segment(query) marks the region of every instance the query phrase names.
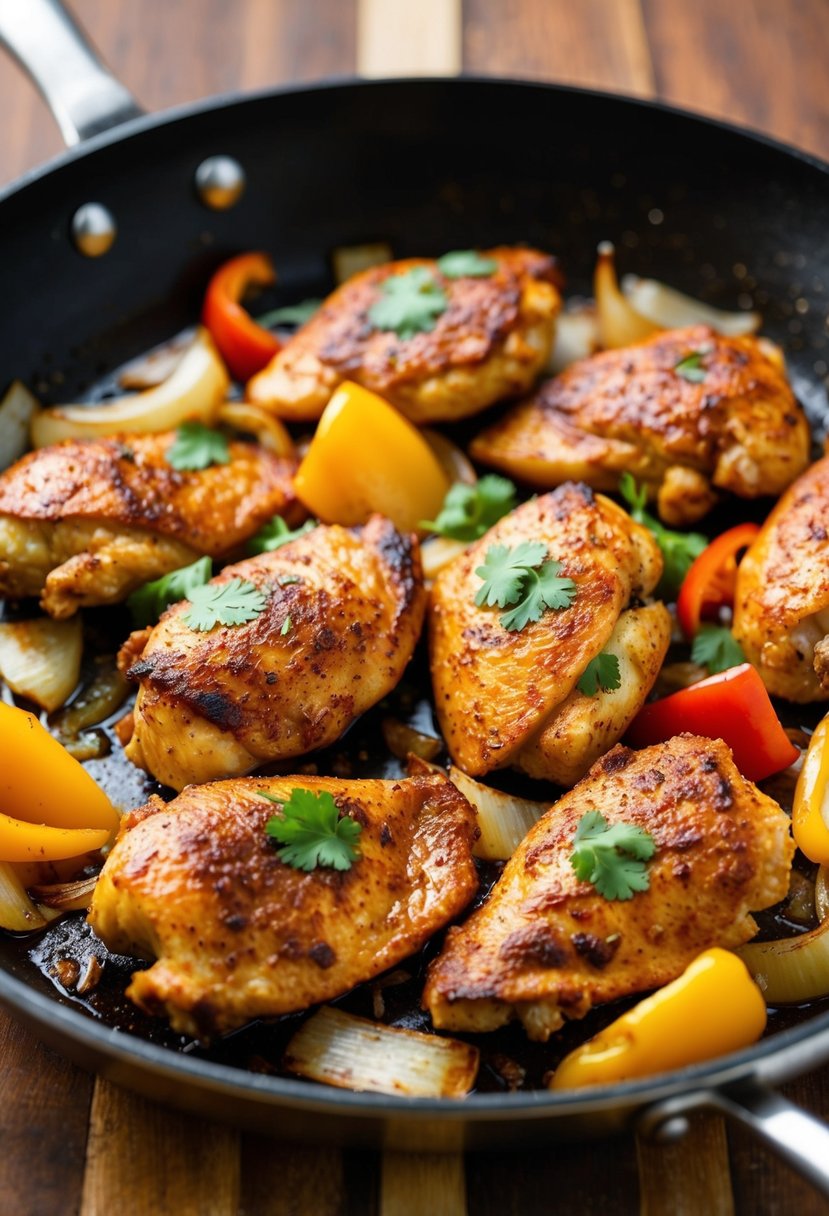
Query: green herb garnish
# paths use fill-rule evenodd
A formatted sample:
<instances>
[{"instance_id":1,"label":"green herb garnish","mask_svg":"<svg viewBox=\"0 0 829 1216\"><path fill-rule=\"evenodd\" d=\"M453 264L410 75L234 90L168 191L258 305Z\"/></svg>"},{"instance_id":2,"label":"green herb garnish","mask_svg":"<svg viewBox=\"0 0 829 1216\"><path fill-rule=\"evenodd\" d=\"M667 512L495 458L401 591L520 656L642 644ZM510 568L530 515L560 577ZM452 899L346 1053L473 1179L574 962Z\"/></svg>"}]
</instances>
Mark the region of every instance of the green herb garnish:
<instances>
[{"instance_id":1,"label":"green herb garnish","mask_svg":"<svg viewBox=\"0 0 829 1216\"><path fill-rule=\"evenodd\" d=\"M729 628L712 624L702 624L693 640L691 652L691 657L694 662L707 668L708 672L713 675L746 662L744 652Z\"/></svg>"},{"instance_id":2,"label":"green herb garnish","mask_svg":"<svg viewBox=\"0 0 829 1216\"><path fill-rule=\"evenodd\" d=\"M454 484L447 493L440 512L435 521L421 521L420 527L440 535L463 541L472 541L480 538L500 519L514 509L517 503L515 486L511 481L497 474L484 475L474 486L459 482Z\"/></svg>"},{"instance_id":3,"label":"green herb garnish","mask_svg":"<svg viewBox=\"0 0 829 1216\"><path fill-rule=\"evenodd\" d=\"M136 626L140 628L156 623L163 612L172 604L191 597L191 593L194 589L207 583L212 576L212 561L206 555L190 565L174 570L155 580L147 583L135 590L128 598L126 602Z\"/></svg>"},{"instance_id":4,"label":"green herb garnish","mask_svg":"<svg viewBox=\"0 0 829 1216\"><path fill-rule=\"evenodd\" d=\"M309 520L296 529L292 530L281 516L275 514L253 537L248 540L246 548L249 554L257 554L273 551L315 529L319 525L317 520Z\"/></svg>"},{"instance_id":5,"label":"green herb garnish","mask_svg":"<svg viewBox=\"0 0 829 1216\"><path fill-rule=\"evenodd\" d=\"M558 576L563 564L555 560L547 560L547 547L541 542L523 542L512 549L503 545L490 546L483 565L474 572L485 581L475 597L475 605L504 608L508 605L516 605L511 611L501 615L500 621L505 630L520 631L529 621L539 621L546 609L561 610L569 607L576 597L577 588L572 579Z\"/></svg>"},{"instance_id":6,"label":"green herb garnish","mask_svg":"<svg viewBox=\"0 0 829 1216\"><path fill-rule=\"evenodd\" d=\"M495 260L482 257L476 250L461 250L447 253L437 260L437 267L443 276L450 279L455 279L463 277L487 277L493 274L498 268L498 264Z\"/></svg>"},{"instance_id":7,"label":"green herb garnish","mask_svg":"<svg viewBox=\"0 0 829 1216\"><path fill-rule=\"evenodd\" d=\"M313 317L322 305L322 300L308 298L296 304L275 308L256 318L256 323L265 328L270 328L282 325L291 325L300 326Z\"/></svg>"},{"instance_id":8,"label":"green herb garnish","mask_svg":"<svg viewBox=\"0 0 829 1216\"><path fill-rule=\"evenodd\" d=\"M261 796L280 806L282 814L269 819L265 829L268 835L285 846L277 851L281 861L295 868L310 872L319 866L346 872L361 855L356 845L362 829L360 824L346 814L342 818L332 795L327 790L316 794L309 789L294 788L286 802L263 791L257 791Z\"/></svg>"},{"instance_id":9,"label":"green herb garnish","mask_svg":"<svg viewBox=\"0 0 829 1216\"><path fill-rule=\"evenodd\" d=\"M228 440L222 433L205 426L199 422L185 422L177 428L176 437L166 454L167 463L177 470L184 471L200 470L215 465L222 465L230 463L230 456Z\"/></svg>"},{"instance_id":10,"label":"green herb garnish","mask_svg":"<svg viewBox=\"0 0 829 1216\"><path fill-rule=\"evenodd\" d=\"M292 620L289 614L284 620L282 626L280 630L280 635L284 637L289 633L292 627Z\"/></svg>"},{"instance_id":11,"label":"green herb garnish","mask_svg":"<svg viewBox=\"0 0 829 1216\"><path fill-rule=\"evenodd\" d=\"M585 695L592 698L600 688L606 692L617 690L621 685L620 667L619 660L615 655L603 652L590 661L583 674L577 683L577 688Z\"/></svg>"},{"instance_id":12,"label":"green herb garnish","mask_svg":"<svg viewBox=\"0 0 829 1216\"><path fill-rule=\"evenodd\" d=\"M448 308L448 297L429 269L422 266L416 266L408 271L385 279L380 289L381 295L368 310L368 319L376 329L393 331L403 340L410 339L420 332L432 331L438 317Z\"/></svg>"},{"instance_id":13,"label":"green herb garnish","mask_svg":"<svg viewBox=\"0 0 829 1216\"><path fill-rule=\"evenodd\" d=\"M637 892L649 889L649 876L644 863L654 855L656 846L652 836L640 827L619 822L611 827L599 811L589 811L580 819L575 835L571 864L578 878L591 883L606 900L628 900Z\"/></svg>"},{"instance_id":14,"label":"green herb garnish","mask_svg":"<svg viewBox=\"0 0 829 1216\"><path fill-rule=\"evenodd\" d=\"M702 365L703 351L693 351L678 362L674 368L677 374L690 383L700 383L704 381L706 376L706 370Z\"/></svg>"},{"instance_id":15,"label":"green herb garnish","mask_svg":"<svg viewBox=\"0 0 829 1216\"><path fill-rule=\"evenodd\" d=\"M244 624L258 617L265 608L267 596L252 583L244 579L234 578L224 583L215 583L194 587L188 596L192 607L181 618L193 631L208 632L218 624L229 626Z\"/></svg>"},{"instance_id":16,"label":"green herb garnish","mask_svg":"<svg viewBox=\"0 0 829 1216\"><path fill-rule=\"evenodd\" d=\"M695 532L683 533L668 529L646 511L647 493L645 486L638 487L630 472L623 472L619 484L619 492L628 504L631 517L650 531L659 546L663 556L664 565L662 577L656 589L656 595L664 597L675 596L692 563L708 545L708 539L703 535Z\"/></svg>"}]
</instances>

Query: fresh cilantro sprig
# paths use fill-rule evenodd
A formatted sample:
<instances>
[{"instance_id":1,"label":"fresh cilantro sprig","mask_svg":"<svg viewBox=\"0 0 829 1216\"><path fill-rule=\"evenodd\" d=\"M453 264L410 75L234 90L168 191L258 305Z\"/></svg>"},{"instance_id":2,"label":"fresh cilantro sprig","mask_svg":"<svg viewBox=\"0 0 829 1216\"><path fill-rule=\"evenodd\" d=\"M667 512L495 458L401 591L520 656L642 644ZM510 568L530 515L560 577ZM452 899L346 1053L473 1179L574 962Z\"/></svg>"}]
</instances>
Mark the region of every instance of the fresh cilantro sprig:
<instances>
[{"instance_id":1,"label":"fresh cilantro sprig","mask_svg":"<svg viewBox=\"0 0 829 1216\"><path fill-rule=\"evenodd\" d=\"M194 589L207 583L212 576L212 561L206 555L190 565L174 570L153 581L147 583L135 590L128 598L126 602L136 626L140 628L156 623L167 607L182 600L190 598Z\"/></svg>"},{"instance_id":2,"label":"fresh cilantro sprig","mask_svg":"<svg viewBox=\"0 0 829 1216\"><path fill-rule=\"evenodd\" d=\"M229 626L244 624L258 617L265 608L268 597L251 582L238 578L234 578L224 583L211 583L193 588L188 596L191 606L181 619L194 631L209 632L218 624Z\"/></svg>"},{"instance_id":3,"label":"fresh cilantro sprig","mask_svg":"<svg viewBox=\"0 0 829 1216\"><path fill-rule=\"evenodd\" d=\"M560 577L562 563L556 560L547 560L547 548L542 542L523 542L511 549L504 545L489 546L483 565L474 572L484 581L473 602L479 606L499 607L516 606L500 616L500 623L506 630L519 631L531 621L539 621L546 609L561 610L570 607L577 594L576 584L569 577Z\"/></svg>"},{"instance_id":4,"label":"fresh cilantro sprig","mask_svg":"<svg viewBox=\"0 0 829 1216\"><path fill-rule=\"evenodd\" d=\"M448 297L430 270L424 266L417 266L401 274L388 276L381 285L379 298L368 309L368 319L377 330L393 331L403 340L410 339L418 333L431 331L448 306Z\"/></svg>"},{"instance_id":5,"label":"fresh cilantro sprig","mask_svg":"<svg viewBox=\"0 0 829 1216\"><path fill-rule=\"evenodd\" d=\"M199 422L185 422L177 428L176 437L166 454L167 463L177 470L184 471L200 470L216 465L222 465L230 463L230 454L228 440L222 433L205 426Z\"/></svg>"},{"instance_id":6,"label":"fresh cilantro sprig","mask_svg":"<svg viewBox=\"0 0 829 1216\"><path fill-rule=\"evenodd\" d=\"M632 475L626 471L620 477L619 492L628 504L631 517L650 531L659 546L663 556L664 565L663 573L655 594L662 596L675 596L692 563L708 545L708 540L704 535L694 532L682 533L668 529L646 511L647 491L644 486L638 487Z\"/></svg>"},{"instance_id":7,"label":"fresh cilantro sprig","mask_svg":"<svg viewBox=\"0 0 829 1216\"><path fill-rule=\"evenodd\" d=\"M729 628L712 624L702 624L694 637L691 650L692 661L706 668L709 674L713 675L745 662L744 652Z\"/></svg>"},{"instance_id":8,"label":"fresh cilantro sprig","mask_svg":"<svg viewBox=\"0 0 829 1216\"><path fill-rule=\"evenodd\" d=\"M577 683L577 688L585 695L592 698L600 688L605 692L616 691L621 685L620 665L617 656L602 652L589 662L583 674Z\"/></svg>"},{"instance_id":9,"label":"fresh cilantro sprig","mask_svg":"<svg viewBox=\"0 0 829 1216\"><path fill-rule=\"evenodd\" d=\"M318 525L318 520L308 520L298 528L292 530L281 516L275 514L247 543L247 552L252 555L273 551L315 529Z\"/></svg>"},{"instance_id":10,"label":"fresh cilantro sprig","mask_svg":"<svg viewBox=\"0 0 829 1216\"><path fill-rule=\"evenodd\" d=\"M347 815L341 816L331 792L321 791L318 795L309 789L293 788L287 802L260 790L259 795L281 807L281 814L268 819L265 829L268 836L285 846L277 851L280 860L294 868L309 872L320 866L346 872L361 855L356 845L362 829L360 824Z\"/></svg>"},{"instance_id":11,"label":"fresh cilantro sprig","mask_svg":"<svg viewBox=\"0 0 829 1216\"><path fill-rule=\"evenodd\" d=\"M619 823L610 826L599 811L591 811L582 816L574 836L571 864L578 878L592 884L603 898L610 900L629 900L634 893L647 890L650 882L645 863L654 855L656 847L652 836L642 828L634 825Z\"/></svg>"},{"instance_id":12,"label":"fresh cilantro sprig","mask_svg":"<svg viewBox=\"0 0 829 1216\"><path fill-rule=\"evenodd\" d=\"M301 326L314 316L324 301L310 298L295 304L275 308L256 318L257 323L264 328L271 328L282 325Z\"/></svg>"},{"instance_id":13,"label":"fresh cilantro sprig","mask_svg":"<svg viewBox=\"0 0 829 1216\"><path fill-rule=\"evenodd\" d=\"M704 352L696 350L684 357L675 364L674 370L682 378L691 383L702 383L706 376L706 370L702 365Z\"/></svg>"},{"instance_id":14,"label":"fresh cilantro sprig","mask_svg":"<svg viewBox=\"0 0 829 1216\"><path fill-rule=\"evenodd\" d=\"M490 277L499 267L495 260L483 257L475 250L461 250L447 253L437 260L437 268L445 278L454 279L464 277Z\"/></svg>"},{"instance_id":15,"label":"fresh cilantro sprig","mask_svg":"<svg viewBox=\"0 0 829 1216\"><path fill-rule=\"evenodd\" d=\"M500 519L514 509L517 504L517 489L509 479L494 474L487 474L473 485L459 482L454 484L446 494L441 510L434 521L421 521L420 527L440 535L463 541L472 541L480 538Z\"/></svg>"}]
</instances>

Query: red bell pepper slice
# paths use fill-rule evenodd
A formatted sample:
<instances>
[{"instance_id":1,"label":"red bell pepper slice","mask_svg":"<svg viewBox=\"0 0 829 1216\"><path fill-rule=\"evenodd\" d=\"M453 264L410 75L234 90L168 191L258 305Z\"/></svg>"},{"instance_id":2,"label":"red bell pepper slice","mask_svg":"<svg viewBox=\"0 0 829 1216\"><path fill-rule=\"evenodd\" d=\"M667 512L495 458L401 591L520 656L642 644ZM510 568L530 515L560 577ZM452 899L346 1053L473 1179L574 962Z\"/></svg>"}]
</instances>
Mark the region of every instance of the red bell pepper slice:
<instances>
[{"instance_id":1,"label":"red bell pepper slice","mask_svg":"<svg viewBox=\"0 0 829 1216\"><path fill-rule=\"evenodd\" d=\"M699 629L701 619L706 609L733 603L737 570L736 554L751 544L760 531L759 526L753 523L744 523L731 528L714 539L692 563L683 581L677 601L677 615L679 623L686 637L691 640Z\"/></svg>"},{"instance_id":2,"label":"red bell pepper slice","mask_svg":"<svg viewBox=\"0 0 829 1216\"><path fill-rule=\"evenodd\" d=\"M645 705L629 728L625 741L632 747L640 748L664 741L682 732L723 739L732 750L737 767L750 780L759 781L789 766L799 757L799 751L786 736L759 675L751 665L746 663L717 674L664 698Z\"/></svg>"},{"instance_id":3,"label":"red bell pepper slice","mask_svg":"<svg viewBox=\"0 0 829 1216\"><path fill-rule=\"evenodd\" d=\"M222 265L214 274L208 286L203 306L202 319L234 378L244 382L263 369L281 348L281 343L272 333L255 322L239 302L250 286L268 286L275 282L275 271L270 258L262 252L252 252L235 257Z\"/></svg>"}]
</instances>

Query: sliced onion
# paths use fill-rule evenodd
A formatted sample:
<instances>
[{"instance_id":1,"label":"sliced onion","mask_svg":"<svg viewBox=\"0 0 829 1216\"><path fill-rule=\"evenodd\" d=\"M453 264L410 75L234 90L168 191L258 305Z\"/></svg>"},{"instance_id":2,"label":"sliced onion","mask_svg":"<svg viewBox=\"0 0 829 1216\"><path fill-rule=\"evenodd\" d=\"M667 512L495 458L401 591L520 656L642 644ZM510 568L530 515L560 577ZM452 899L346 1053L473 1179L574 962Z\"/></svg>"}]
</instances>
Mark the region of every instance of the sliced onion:
<instances>
[{"instance_id":1,"label":"sliced onion","mask_svg":"<svg viewBox=\"0 0 829 1216\"><path fill-rule=\"evenodd\" d=\"M360 272L375 266L384 264L392 260L393 255L391 247L385 241L351 246L343 246L335 248L332 255L332 262L335 280L338 285Z\"/></svg>"},{"instance_id":2,"label":"sliced onion","mask_svg":"<svg viewBox=\"0 0 829 1216\"><path fill-rule=\"evenodd\" d=\"M29 888L29 893L40 905L63 912L88 909L90 905L97 881L97 874L93 876L71 882L34 885Z\"/></svg>"},{"instance_id":3,"label":"sliced onion","mask_svg":"<svg viewBox=\"0 0 829 1216\"><path fill-rule=\"evenodd\" d=\"M467 549L470 542L466 542L442 536L433 536L424 541L421 546L421 555L424 578L428 581L432 581L444 567L454 560Z\"/></svg>"},{"instance_id":4,"label":"sliced onion","mask_svg":"<svg viewBox=\"0 0 829 1216\"><path fill-rule=\"evenodd\" d=\"M599 347L599 326L596 308L592 305L584 305L564 312L557 318L555 339L547 369L552 374L557 374L573 363L592 355Z\"/></svg>"},{"instance_id":5,"label":"sliced onion","mask_svg":"<svg viewBox=\"0 0 829 1216\"><path fill-rule=\"evenodd\" d=\"M424 429L422 433L447 475L451 484L458 482L473 485L477 482L477 475L474 467L464 451L460 447L445 436L431 429Z\"/></svg>"},{"instance_id":6,"label":"sliced onion","mask_svg":"<svg viewBox=\"0 0 829 1216\"><path fill-rule=\"evenodd\" d=\"M194 338L195 331L191 328L134 359L124 366L118 377L119 385L127 390L138 391L159 386L172 375L186 353Z\"/></svg>"},{"instance_id":7,"label":"sliced onion","mask_svg":"<svg viewBox=\"0 0 829 1216\"><path fill-rule=\"evenodd\" d=\"M0 471L7 468L18 460L26 451L29 445L29 431L32 420L39 408L39 402L20 381L14 380L0 403Z\"/></svg>"},{"instance_id":8,"label":"sliced onion","mask_svg":"<svg viewBox=\"0 0 829 1216\"><path fill-rule=\"evenodd\" d=\"M813 922L816 913L815 892L815 883L796 870L792 870L789 889L784 908L784 914L787 919L803 926L807 926Z\"/></svg>"},{"instance_id":9,"label":"sliced onion","mask_svg":"<svg viewBox=\"0 0 829 1216\"><path fill-rule=\"evenodd\" d=\"M821 865L818 870L815 882L815 908L819 922L825 922L829 916L829 866Z\"/></svg>"},{"instance_id":10,"label":"sliced onion","mask_svg":"<svg viewBox=\"0 0 829 1216\"><path fill-rule=\"evenodd\" d=\"M735 951L743 960L759 986L768 1004L798 1004L829 995L829 919L824 919L817 928L806 934L767 942L751 943Z\"/></svg>"},{"instance_id":11,"label":"sliced onion","mask_svg":"<svg viewBox=\"0 0 829 1216\"><path fill-rule=\"evenodd\" d=\"M611 242L603 242L599 245L594 277L594 291L597 313L598 330L601 346L606 349L617 349L641 341L659 331L660 327L637 313L620 289L615 268L615 249Z\"/></svg>"},{"instance_id":12,"label":"sliced onion","mask_svg":"<svg viewBox=\"0 0 829 1216\"><path fill-rule=\"evenodd\" d=\"M80 616L58 622L48 618L0 623L0 675L14 692L33 701L42 708L50 712L63 705L78 684L82 654L82 628Z\"/></svg>"},{"instance_id":13,"label":"sliced onion","mask_svg":"<svg viewBox=\"0 0 829 1216\"><path fill-rule=\"evenodd\" d=\"M549 809L549 803L542 803L512 796L477 782L453 765L449 773L450 780L477 811L480 836L473 849L475 855L486 860L508 860L534 823Z\"/></svg>"},{"instance_id":14,"label":"sliced onion","mask_svg":"<svg viewBox=\"0 0 829 1216\"><path fill-rule=\"evenodd\" d=\"M360 1091L423 1097L462 1097L474 1086L479 1063L479 1051L470 1044L447 1038L391 1027L324 1006L304 1023L288 1044L282 1064L291 1072L333 1086Z\"/></svg>"},{"instance_id":15,"label":"sliced onion","mask_svg":"<svg viewBox=\"0 0 829 1216\"><path fill-rule=\"evenodd\" d=\"M626 299L638 315L664 329L682 328L704 323L726 336L742 336L756 332L762 321L760 313L749 311L727 311L719 309L688 296L656 280L640 278L634 275L625 275L622 280L621 289Z\"/></svg>"},{"instance_id":16,"label":"sliced onion","mask_svg":"<svg viewBox=\"0 0 829 1216\"><path fill-rule=\"evenodd\" d=\"M46 919L29 897L13 864L6 862L0 862L0 927L13 932L23 932L41 928L46 924Z\"/></svg>"},{"instance_id":17,"label":"sliced onion","mask_svg":"<svg viewBox=\"0 0 829 1216\"><path fill-rule=\"evenodd\" d=\"M410 754L426 761L432 761L441 752L442 744L440 739L422 733L396 718L387 717L382 720L381 727L385 743L391 753L400 760L406 760Z\"/></svg>"},{"instance_id":18,"label":"sliced onion","mask_svg":"<svg viewBox=\"0 0 829 1216\"><path fill-rule=\"evenodd\" d=\"M115 659L111 656L103 656L96 660L98 669L93 679L64 711L51 720L51 727L64 738L75 738L83 731L99 724L112 715L125 700L130 690L130 685L118 669Z\"/></svg>"},{"instance_id":19,"label":"sliced onion","mask_svg":"<svg viewBox=\"0 0 829 1216\"><path fill-rule=\"evenodd\" d=\"M33 446L40 447L70 438L91 438L123 432L138 433L159 432L173 429L185 421L195 419L207 424L213 423L230 385L226 369L207 330L200 326L192 344L171 376L158 387L116 400L95 405L68 405L40 411L33 419L31 433Z\"/></svg>"},{"instance_id":20,"label":"sliced onion","mask_svg":"<svg viewBox=\"0 0 829 1216\"><path fill-rule=\"evenodd\" d=\"M280 419L261 407L245 402L229 402L220 407L216 420L238 431L254 435L261 446L275 455L283 457L293 457L295 453L294 443L287 429Z\"/></svg>"}]
</instances>

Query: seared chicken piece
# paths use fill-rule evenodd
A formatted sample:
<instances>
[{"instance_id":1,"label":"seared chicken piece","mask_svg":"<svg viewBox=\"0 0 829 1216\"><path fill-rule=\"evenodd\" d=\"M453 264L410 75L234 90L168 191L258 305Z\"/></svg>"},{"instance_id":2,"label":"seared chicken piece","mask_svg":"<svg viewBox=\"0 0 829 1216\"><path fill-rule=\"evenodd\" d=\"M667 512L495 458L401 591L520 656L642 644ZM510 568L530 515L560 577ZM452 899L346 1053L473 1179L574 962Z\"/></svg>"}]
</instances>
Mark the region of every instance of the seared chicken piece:
<instances>
[{"instance_id":1,"label":"seared chicken piece","mask_svg":"<svg viewBox=\"0 0 829 1216\"><path fill-rule=\"evenodd\" d=\"M254 1018L281 1015L331 999L404 959L460 912L475 894L478 882L471 851L477 831L473 809L445 777L433 774L400 781L350 780L308 776L232 780L187 789L168 805L154 796L143 808L129 813L97 883L89 919L95 931L112 950L157 960L149 969L135 973L127 994L148 1013L167 1014L175 1030L207 1038L231 1030ZM295 788L331 793L340 811L362 825L357 844L360 856L346 872L320 867L306 873L282 862L264 828L278 808L260 796L258 790L287 801Z\"/></svg>"},{"instance_id":2,"label":"seared chicken piece","mask_svg":"<svg viewBox=\"0 0 829 1216\"><path fill-rule=\"evenodd\" d=\"M306 421L318 418L338 384L350 379L383 396L416 422L448 421L466 417L501 399L528 391L549 357L560 300L556 285L560 282L553 258L534 250L503 247L486 252L483 256L498 263L491 276L446 279L433 259L409 259L371 268L352 277L330 296L319 311L247 385L247 397L285 419ZM384 282L419 267L429 271L448 299L448 305L430 330L402 340L395 331L374 328L368 313L381 296Z\"/></svg>"},{"instance_id":3,"label":"seared chicken piece","mask_svg":"<svg viewBox=\"0 0 829 1216\"><path fill-rule=\"evenodd\" d=\"M303 514L292 488L295 461L277 457L249 442L230 443L230 463L193 471L177 471L164 459L176 436L173 432L66 441L30 453L0 475L0 597L40 596L44 610L57 619L72 616L80 606L117 603L142 584L205 555L220 557L231 553L276 513L297 521Z\"/></svg>"},{"instance_id":4,"label":"seared chicken piece","mask_svg":"<svg viewBox=\"0 0 829 1216\"><path fill-rule=\"evenodd\" d=\"M263 612L250 622L198 631L186 624L189 600L171 607L153 629L135 635L126 643L122 664L140 685L134 712L134 732L125 752L130 760L172 788L243 774L268 761L286 760L332 744L352 721L394 688L411 656L422 626L425 601L417 542L398 533L388 520L375 515L364 528L320 527L270 553L227 567L209 585L217 588L235 579L247 580L268 596Z\"/></svg>"},{"instance_id":5,"label":"seared chicken piece","mask_svg":"<svg viewBox=\"0 0 829 1216\"><path fill-rule=\"evenodd\" d=\"M704 325L661 333L633 347L602 352L574 364L510 410L503 419L475 438L470 449L473 457L533 485L547 489L573 477L599 489L614 489L626 469L656 493L660 517L674 527L696 522L713 506L718 488L746 498L781 493L808 464L810 439L807 421L788 384L776 348L759 338L722 336Z\"/></svg>"},{"instance_id":6,"label":"seared chicken piece","mask_svg":"<svg viewBox=\"0 0 829 1216\"><path fill-rule=\"evenodd\" d=\"M771 906L786 894L794 849L785 812L739 773L724 742L684 734L637 753L619 746L602 758L579 785L557 803L534 825L509 862L485 904L459 928L450 929L444 949L431 968L423 998L436 1027L464 1031L489 1031L519 1017L531 1039L545 1040L568 1018L582 1018L592 1006L659 987L677 978L697 954L712 946L734 947L748 941L757 931L751 912ZM609 824L639 825L653 836L657 851L648 865L649 888L626 901L607 900L590 884L577 878L571 864L574 834L584 813L598 810Z\"/></svg>"},{"instance_id":7,"label":"seared chicken piece","mask_svg":"<svg viewBox=\"0 0 829 1216\"><path fill-rule=\"evenodd\" d=\"M813 464L781 498L738 567L732 631L771 693L799 703L829 699L829 456Z\"/></svg>"},{"instance_id":8,"label":"seared chicken piece","mask_svg":"<svg viewBox=\"0 0 829 1216\"><path fill-rule=\"evenodd\" d=\"M565 485L514 510L437 576L430 599L430 655L437 713L449 751L460 768L476 777L509 764L566 786L579 779L600 754L620 738L646 698L660 668L670 640L670 617L663 604L628 608L630 600L646 598L658 582L662 568L661 552L649 532L634 522L619 506L583 485ZM559 576L573 579L578 590L570 608L545 611L540 619L512 632L500 624L501 610L474 604L483 580L476 572L494 545L513 547L527 540L545 543L548 557L563 563ZM621 688L589 697L575 687L590 662L603 651L615 653L620 661Z\"/></svg>"}]
</instances>

